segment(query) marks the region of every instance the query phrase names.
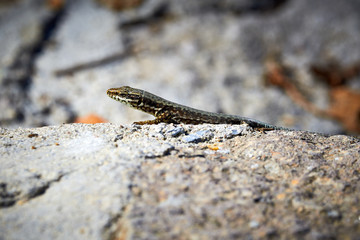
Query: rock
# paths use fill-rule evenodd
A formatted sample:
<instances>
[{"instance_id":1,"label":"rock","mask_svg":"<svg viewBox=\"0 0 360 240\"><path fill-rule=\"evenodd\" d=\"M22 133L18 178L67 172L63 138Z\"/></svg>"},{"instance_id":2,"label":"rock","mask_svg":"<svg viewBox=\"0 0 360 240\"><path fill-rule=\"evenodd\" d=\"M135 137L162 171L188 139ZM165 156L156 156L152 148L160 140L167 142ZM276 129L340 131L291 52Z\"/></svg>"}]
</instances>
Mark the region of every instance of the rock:
<instances>
[{"instance_id":1,"label":"rock","mask_svg":"<svg viewBox=\"0 0 360 240\"><path fill-rule=\"evenodd\" d=\"M235 126L227 125L184 125L162 124L158 125L66 124L61 126L9 130L0 127L0 239L176 239L180 238L233 239L245 238L310 239L321 238L344 239L356 239L360 234L358 218L359 214L358 204L360 156L360 139L342 135L329 136L299 131L275 131L257 132L247 126L247 130L228 138L228 133L233 131ZM183 141L181 136L166 133L181 131L190 135L198 133L212 133L213 137L196 143Z\"/></svg>"},{"instance_id":2,"label":"rock","mask_svg":"<svg viewBox=\"0 0 360 240\"><path fill-rule=\"evenodd\" d=\"M207 140L210 140L214 135L211 131L207 130L201 130L203 131L194 132L196 133L183 137L182 139L184 142L193 143L203 142Z\"/></svg>"}]
</instances>

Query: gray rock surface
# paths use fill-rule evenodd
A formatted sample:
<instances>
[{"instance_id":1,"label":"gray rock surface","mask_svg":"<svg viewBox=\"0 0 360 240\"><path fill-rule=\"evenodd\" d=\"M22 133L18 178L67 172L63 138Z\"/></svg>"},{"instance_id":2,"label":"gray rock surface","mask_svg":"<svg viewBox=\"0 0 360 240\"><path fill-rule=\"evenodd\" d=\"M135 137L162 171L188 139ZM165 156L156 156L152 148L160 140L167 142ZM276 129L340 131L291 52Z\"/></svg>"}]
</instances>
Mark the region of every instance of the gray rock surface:
<instances>
[{"instance_id":1,"label":"gray rock surface","mask_svg":"<svg viewBox=\"0 0 360 240\"><path fill-rule=\"evenodd\" d=\"M0 88L0 125L9 127L24 126L29 127L60 124L73 121L75 117L94 113L114 123L120 124L147 119L147 115L130 110L107 98L105 89L127 85L145 89L179 103L210 111L222 112L255 118L270 123L299 129L331 133L338 133L343 131L339 123L331 120L318 118L307 112L293 102L281 89L265 86L263 79L265 59L274 52L280 53L284 62L294 70L295 82L310 101L323 109L329 106L327 87L309 74L309 67L315 63L326 63L331 59L337 60L340 65L350 64L360 59L359 0L331 0L277 1L216 1L212 0L186 1L148 0L138 7L128 11L113 12L101 5L89 0L66 1L64 9L58 12L50 11L41 0L17 1L17 3L1 8L0 37L2 46ZM55 72L112 57L113 61L96 65L58 77ZM41 51L30 55L26 64L17 64L22 59L23 47L29 42ZM12 67L22 65L24 75L11 74L12 78L6 78ZM42 27L54 21L48 40L40 37L47 29ZM23 27L35 37L24 40L19 37ZM348 85L358 89L359 77L354 77ZM131 45L137 50L132 53L126 53ZM6 33L12 28L12 36ZM28 28L25 24L35 23Z\"/></svg>"},{"instance_id":2,"label":"gray rock surface","mask_svg":"<svg viewBox=\"0 0 360 240\"><path fill-rule=\"evenodd\" d=\"M360 139L343 135L327 136L304 132L288 132L284 131L254 132L248 126L214 125L171 125L163 124L148 126L101 124L92 125L78 124L66 124L61 126L10 130L0 127L0 239L198 239L357 239L360 234L360 197ZM196 143L186 140L189 135L199 139Z\"/></svg>"}]
</instances>

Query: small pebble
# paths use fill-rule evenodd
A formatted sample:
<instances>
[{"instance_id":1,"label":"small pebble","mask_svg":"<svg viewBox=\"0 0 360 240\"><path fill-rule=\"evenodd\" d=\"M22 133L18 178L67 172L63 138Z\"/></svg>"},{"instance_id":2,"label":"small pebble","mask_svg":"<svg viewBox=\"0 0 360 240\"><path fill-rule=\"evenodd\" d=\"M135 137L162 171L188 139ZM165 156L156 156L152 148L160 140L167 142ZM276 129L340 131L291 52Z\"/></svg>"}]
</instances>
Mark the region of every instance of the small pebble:
<instances>
[{"instance_id":1,"label":"small pebble","mask_svg":"<svg viewBox=\"0 0 360 240\"><path fill-rule=\"evenodd\" d=\"M203 130L201 131L196 132L193 134L191 134L182 138L182 139L184 142L193 143L203 142L209 140L214 137L214 134L209 130Z\"/></svg>"},{"instance_id":2,"label":"small pebble","mask_svg":"<svg viewBox=\"0 0 360 240\"><path fill-rule=\"evenodd\" d=\"M183 127L175 127L175 128L166 132L166 133L171 135L171 137L177 137L185 133L185 131Z\"/></svg>"}]
</instances>

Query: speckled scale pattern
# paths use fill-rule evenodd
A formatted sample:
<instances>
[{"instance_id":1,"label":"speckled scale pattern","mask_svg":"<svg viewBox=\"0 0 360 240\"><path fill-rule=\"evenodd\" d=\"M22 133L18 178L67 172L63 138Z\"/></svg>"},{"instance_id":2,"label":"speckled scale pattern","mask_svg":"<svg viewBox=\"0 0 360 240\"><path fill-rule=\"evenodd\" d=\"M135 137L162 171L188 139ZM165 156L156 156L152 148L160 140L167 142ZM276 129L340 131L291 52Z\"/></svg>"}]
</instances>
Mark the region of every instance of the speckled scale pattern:
<instances>
[{"instance_id":1,"label":"speckled scale pattern","mask_svg":"<svg viewBox=\"0 0 360 240\"><path fill-rule=\"evenodd\" d=\"M172 102L145 91L127 86L125 86L118 88L112 88L107 91L108 96L129 106L157 117L153 120L138 122L134 122L137 124L156 124L161 122L170 123L201 124L207 123L212 124L243 124L245 123L254 128L285 130L293 131L293 129L284 128L272 125L253 119L239 116L208 112L196 109Z\"/></svg>"}]
</instances>

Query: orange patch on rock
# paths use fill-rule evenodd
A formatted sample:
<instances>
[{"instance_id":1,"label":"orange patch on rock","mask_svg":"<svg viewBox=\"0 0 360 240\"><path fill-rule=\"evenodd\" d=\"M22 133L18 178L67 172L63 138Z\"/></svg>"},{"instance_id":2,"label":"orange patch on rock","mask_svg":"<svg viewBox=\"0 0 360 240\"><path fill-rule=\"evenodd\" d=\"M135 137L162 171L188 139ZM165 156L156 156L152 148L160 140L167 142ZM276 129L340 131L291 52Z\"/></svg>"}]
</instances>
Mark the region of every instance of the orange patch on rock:
<instances>
[{"instance_id":1,"label":"orange patch on rock","mask_svg":"<svg viewBox=\"0 0 360 240\"><path fill-rule=\"evenodd\" d=\"M95 114L91 114L81 117L77 117L74 122L77 123L93 124L98 123L104 123L108 122L108 121Z\"/></svg>"}]
</instances>

